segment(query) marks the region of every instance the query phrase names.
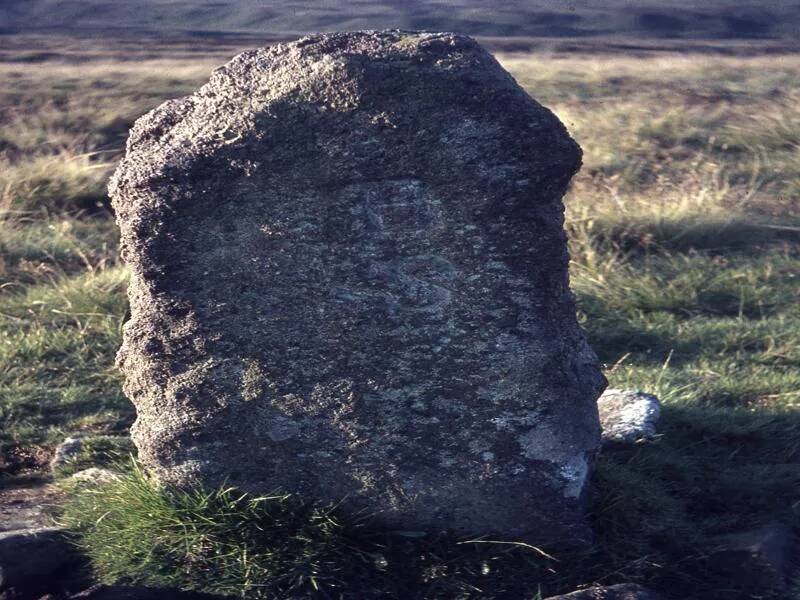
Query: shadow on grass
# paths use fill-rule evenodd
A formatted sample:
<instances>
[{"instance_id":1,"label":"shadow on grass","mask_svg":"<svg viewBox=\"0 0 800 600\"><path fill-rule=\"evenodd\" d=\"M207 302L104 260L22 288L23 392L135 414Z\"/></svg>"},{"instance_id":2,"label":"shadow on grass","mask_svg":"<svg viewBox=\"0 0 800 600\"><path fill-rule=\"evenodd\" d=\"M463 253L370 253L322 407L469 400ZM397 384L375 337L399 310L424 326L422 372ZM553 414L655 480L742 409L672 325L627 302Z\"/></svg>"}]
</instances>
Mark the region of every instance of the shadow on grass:
<instances>
[{"instance_id":1,"label":"shadow on grass","mask_svg":"<svg viewBox=\"0 0 800 600\"><path fill-rule=\"evenodd\" d=\"M610 247L621 253L633 257L646 254L665 255L678 252L704 252L710 255L725 255L730 252L741 251L759 252L760 248L795 242L800 239L800 230L785 223L759 223L752 215L723 215L711 216L698 214L680 218L664 219L660 221L644 218L604 223L601 218L594 225L598 231L593 241L598 247Z\"/></svg>"},{"instance_id":2,"label":"shadow on grass","mask_svg":"<svg viewBox=\"0 0 800 600\"><path fill-rule=\"evenodd\" d=\"M699 408L685 405L669 405L665 407L660 437L655 441L601 456L596 468L592 515L598 542L593 555L596 565L589 559L586 565L597 577L612 572L603 581L640 581L672 598L718 598L747 597L755 591L744 588L736 589L728 574L717 570L711 557L721 535L749 530L778 520L800 531L800 516L793 505L800 487L800 415L784 412L755 414L745 410ZM783 596L759 589L762 598Z\"/></svg>"}]
</instances>

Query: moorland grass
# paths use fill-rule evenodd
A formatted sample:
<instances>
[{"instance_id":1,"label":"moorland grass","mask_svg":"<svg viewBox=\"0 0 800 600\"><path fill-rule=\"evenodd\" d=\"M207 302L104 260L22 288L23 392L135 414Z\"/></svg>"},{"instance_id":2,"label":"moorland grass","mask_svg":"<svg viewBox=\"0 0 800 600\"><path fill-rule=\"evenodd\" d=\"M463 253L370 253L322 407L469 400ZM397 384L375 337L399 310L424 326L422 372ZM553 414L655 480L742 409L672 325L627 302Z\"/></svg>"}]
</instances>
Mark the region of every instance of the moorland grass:
<instances>
[{"instance_id":1,"label":"moorland grass","mask_svg":"<svg viewBox=\"0 0 800 600\"><path fill-rule=\"evenodd\" d=\"M131 422L132 408L122 394L118 375L113 368L113 359L120 342L120 330L126 307L124 292L128 274L120 268L97 268L71 276L63 275L45 283L7 287L0 299L0 400L0 443L6 455L5 468L13 472L30 466L29 459L40 455L37 449L51 446L70 433L111 432L122 431Z\"/></svg>"},{"instance_id":2,"label":"moorland grass","mask_svg":"<svg viewBox=\"0 0 800 600\"><path fill-rule=\"evenodd\" d=\"M186 492L170 492L149 481L134 463L133 469L115 481L74 490L62 516L63 523L80 534L82 544L103 581L131 580L159 587L177 587L206 590L235 595L245 594L257 597L271 597L340 586L341 563L351 563L347 571L354 573L359 563L370 559L347 546L347 538L342 526L327 509L304 506L291 496L280 494L258 497L246 496L228 488L209 491L198 489Z\"/></svg>"},{"instance_id":3,"label":"moorland grass","mask_svg":"<svg viewBox=\"0 0 800 600\"><path fill-rule=\"evenodd\" d=\"M567 199L566 225L572 258L571 277L582 321L614 387L636 388L657 394L665 404L659 438L598 458L590 512L598 540L593 551L548 559L522 546L470 544L440 538L378 537L335 512L280 495L270 500L246 498L221 490L174 495L135 472L106 490L75 494L64 518L74 525L101 578L263 594L319 589L333 597L358 585L402 597L531 597L594 582L641 581L674 598L782 597L779 593L735 591L709 560L718 536L778 520L799 528L800 452L800 236L800 115L796 83L800 57L787 55L741 57L691 54L626 56L507 54L499 58L531 93L558 114L584 148L584 166ZM0 63L0 449L4 476L43 467L57 442L67 435L114 436L125 431L134 416L113 365L126 312L125 273L116 256L116 233L103 191L104 181L123 148L126 130L136 116L167 98L182 95L202 83L220 56L198 52L130 60L113 59L113 50L76 45L61 57L35 64ZM110 454L109 446L98 443L97 454Z\"/></svg>"},{"instance_id":4,"label":"moorland grass","mask_svg":"<svg viewBox=\"0 0 800 600\"><path fill-rule=\"evenodd\" d=\"M457 539L449 536L412 531L377 531L369 526L368 515L343 516L335 506L306 504L293 495L278 493L254 498L231 489L178 491L166 489L148 478L135 463L114 481L101 483L63 483L69 494L60 522L75 532L78 545L85 550L101 580L106 582L131 581L146 585L209 591L246 598L453 598L541 598L537 583L547 573L555 574L556 559L527 544L483 539Z\"/></svg>"},{"instance_id":5,"label":"moorland grass","mask_svg":"<svg viewBox=\"0 0 800 600\"><path fill-rule=\"evenodd\" d=\"M103 207L107 201L106 186L110 164L103 162L98 162L91 154L74 154L64 149L57 152L25 157L22 161L6 159L0 162L0 189L2 193L0 200L0 211L7 215L69 210L76 211L96 210Z\"/></svg>"}]
</instances>

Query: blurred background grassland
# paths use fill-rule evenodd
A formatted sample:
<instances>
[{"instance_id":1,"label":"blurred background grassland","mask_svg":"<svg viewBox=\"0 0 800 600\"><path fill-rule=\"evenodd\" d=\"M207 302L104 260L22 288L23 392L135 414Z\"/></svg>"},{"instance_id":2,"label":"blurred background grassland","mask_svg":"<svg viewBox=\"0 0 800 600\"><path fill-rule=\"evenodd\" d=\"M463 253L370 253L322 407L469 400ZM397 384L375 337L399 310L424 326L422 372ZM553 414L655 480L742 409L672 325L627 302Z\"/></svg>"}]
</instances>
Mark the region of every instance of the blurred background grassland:
<instances>
[{"instance_id":1,"label":"blurred background grassland","mask_svg":"<svg viewBox=\"0 0 800 600\"><path fill-rule=\"evenodd\" d=\"M582 321L614 387L637 388L657 394L666 405L660 439L600 458L591 512L598 534L598 568L584 572L585 581L643 580L695 590L702 573L687 564L706 553L714 536L777 520L800 526L800 87L800 54L744 52L737 56L710 51L564 52L535 49L529 52L500 52L497 58L536 99L555 111L584 149L584 166L566 199L566 223L572 259L571 278ZM124 435L134 416L113 364L126 311L126 273L117 256L117 234L106 196L106 181L123 149L128 128L137 117L167 99L190 93L207 79L211 70L237 52L236 42L149 45L127 54L103 43L16 36L16 51L0 62L0 470L7 477L45 466L57 442L70 434Z\"/></svg>"}]
</instances>

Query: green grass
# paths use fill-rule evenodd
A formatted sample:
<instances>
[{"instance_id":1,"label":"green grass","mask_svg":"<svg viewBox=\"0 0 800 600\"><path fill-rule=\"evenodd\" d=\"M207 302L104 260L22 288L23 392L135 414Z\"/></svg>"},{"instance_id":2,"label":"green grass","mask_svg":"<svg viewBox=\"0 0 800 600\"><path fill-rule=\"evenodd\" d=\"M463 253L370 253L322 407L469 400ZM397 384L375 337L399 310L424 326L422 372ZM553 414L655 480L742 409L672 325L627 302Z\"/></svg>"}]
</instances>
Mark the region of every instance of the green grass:
<instances>
[{"instance_id":1,"label":"green grass","mask_svg":"<svg viewBox=\"0 0 800 600\"><path fill-rule=\"evenodd\" d=\"M37 156L27 156L24 162L7 160L0 163L0 188L2 192L2 207L5 212L16 213L28 213L38 211L69 210L90 210L102 208L106 200L105 184L109 173L109 164L97 161L92 155L76 155L65 150L57 153Z\"/></svg>"},{"instance_id":2,"label":"green grass","mask_svg":"<svg viewBox=\"0 0 800 600\"><path fill-rule=\"evenodd\" d=\"M120 329L126 308L124 292L127 274L119 268L107 268L56 278L50 283L7 288L0 301L0 446L6 455L6 469L13 472L39 465L17 460L17 456L33 457L41 456L37 448L49 448L72 432L118 432L124 430L132 418L132 408L121 392L119 377L113 367L113 359L120 342Z\"/></svg>"},{"instance_id":3,"label":"green grass","mask_svg":"<svg viewBox=\"0 0 800 600\"><path fill-rule=\"evenodd\" d=\"M135 471L110 487L75 493L64 518L75 527L101 578L275 597L302 596L317 585L319 597L534 598L592 583L643 582L671 598L781 598L767 590L730 592L728 579L715 571L709 558L718 536L779 520L800 531L800 236L800 121L795 85L800 69L798 55L728 56L685 53L631 56L572 54L503 54L500 59L535 97L555 110L585 149L585 165L568 196L566 222L572 257L571 275L580 317L614 387L635 388L657 394L665 404L658 438L599 458L590 510L597 537L594 550L547 559L523 546L377 534L326 507L315 507L279 493L271 499L241 498L229 490L175 494L159 488ZM134 416L113 363L127 309L126 274L116 255L117 236L104 193L105 180L122 150L127 126L146 109L196 88L232 48L222 47L196 52L160 46L134 58L103 45L67 45L57 58L31 65L0 60L0 453L0 475L43 471L57 441L79 433L98 441L59 475L124 454L123 436Z\"/></svg>"},{"instance_id":4,"label":"green grass","mask_svg":"<svg viewBox=\"0 0 800 600\"><path fill-rule=\"evenodd\" d=\"M531 573L545 573L555 561L531 546L475 540L463 540L404 531L378 533L365 526L366 520L341 517L335 506L318 506L304 503L292 495L277 493L259 498L242 495L232 489L169 491L149 480L135 465L114 482L98 485L67 484L71 495L60 520L78 534L79 545L85 549L101 579L109 583L122 580L158 587L177 587L254 598L320 597L325 598L422 598L515 597L538 598L536 586L531 587Z\"/></svg>"},{"instance_id":5,"label":"green grass","mask_svg":"<svg viewBox=\"0 0 800 600\"><path fill-rule=\"evenodd\" d=\"M121 578L144 582L154 586L182 586L231 594L248 593L262 594L261 585L269 584L262 596L279 592L310 591L336 580L336 557L347 556L347 560L359 560L346 547L341 525L327 510L305 507L289 496L279 495L257 498L244 497L230 489L170 493L149 482L135 467L132 472L117 481L75 493L63 516L64 523L78 531L95 567L109 584Z\"/></svg>"},{"instance_id":6,"label":"green grass","mask_svg":"<svg viewBox=\"0 0 800 600\"><path fill-rule=\"evenodd\" d=\"M10 293L14 287L20 292L30 285L46 281L50 283L88 271L100 272L116 263L117 241L116 231L104 219L44 218L35 215L24 219L6 220L0 227L0 284Z\"/></svg>"}]
</instances>

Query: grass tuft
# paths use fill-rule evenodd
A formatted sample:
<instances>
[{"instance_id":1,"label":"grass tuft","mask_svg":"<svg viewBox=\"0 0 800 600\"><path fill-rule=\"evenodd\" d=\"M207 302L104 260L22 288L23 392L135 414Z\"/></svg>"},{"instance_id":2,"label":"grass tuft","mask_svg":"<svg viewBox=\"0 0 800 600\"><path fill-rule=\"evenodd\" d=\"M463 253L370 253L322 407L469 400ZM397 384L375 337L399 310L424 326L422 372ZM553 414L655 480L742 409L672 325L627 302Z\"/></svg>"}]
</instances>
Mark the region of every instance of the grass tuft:
<instances>
[{"instance_id":1,"label":"grass tuft","mask_svg":"<svg viewBox=\"0 0 800 600\"><path fill-rule=\"evenodd\" d=\"M308 505L295 496L279 493L254 498L231 489L171 491L150 480L136 464L116 480L99 483L64 482L70 496L59 520L76 534L76 543L89 558L97 577L105 583L126 582L150 586L198 590L251 598L319 597L324 598L470 598L539 597L537 580L556 560L525 544L490 540L463 540L411 531L380 532L368 529L365 521L342 517L333 506Z\"/></svg>"},{"instance_id":2,"label":"grass tuft","mask_svg":"<svg viewBox=\"0 0 800 600\"><path fill-rule=\"evenodd\" d=\"M134 464L133 470L114 481L74 490L62 516L63 523L80 534L80 545L85 550L101 580L110 584L119 580L160 587L175 587L262 598L328 589L338 587L337 558L346 552L341 524L329 509L303 505L290 495L278 494L255 498L240 494L229 488L214 490L168 491L153 482Z\"/></svg>"}]
</instances>

